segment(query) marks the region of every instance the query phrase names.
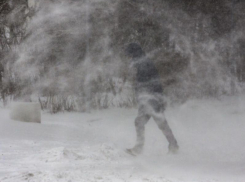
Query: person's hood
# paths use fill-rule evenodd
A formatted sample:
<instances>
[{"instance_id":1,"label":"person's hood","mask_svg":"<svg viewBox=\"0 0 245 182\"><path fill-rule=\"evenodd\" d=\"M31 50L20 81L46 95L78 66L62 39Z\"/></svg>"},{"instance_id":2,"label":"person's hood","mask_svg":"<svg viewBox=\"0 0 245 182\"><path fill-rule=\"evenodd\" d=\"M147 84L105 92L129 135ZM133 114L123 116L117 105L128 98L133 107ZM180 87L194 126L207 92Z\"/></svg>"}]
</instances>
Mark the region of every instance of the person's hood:
<instances>
[{"instance_id":1,"label":"person's hood","mask_svg":"<svg viewBox=\"0 0 245 182\"><path fill-rule=\"evenodd\" d=\"M145 53L139 44L135 43L131 43L127 46L126 50L126 54L130 57L134 59L131 60L137 60L137 58L141 58L141 57L145 56Z\"/></svg>"}]
</instances>

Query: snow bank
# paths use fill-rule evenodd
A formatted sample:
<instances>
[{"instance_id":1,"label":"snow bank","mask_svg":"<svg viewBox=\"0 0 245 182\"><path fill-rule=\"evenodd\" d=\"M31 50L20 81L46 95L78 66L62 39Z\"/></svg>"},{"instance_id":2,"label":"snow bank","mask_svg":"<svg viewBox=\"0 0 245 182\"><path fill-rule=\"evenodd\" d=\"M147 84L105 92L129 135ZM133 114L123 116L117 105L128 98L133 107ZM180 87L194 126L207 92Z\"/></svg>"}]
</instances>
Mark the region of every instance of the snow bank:
<instances>
[{"instance_id":1,"label":"snow bank","mask_svg":"<svg viewBox=\"0 0 245 182\"><path fill-rule=\"evenodd\" d=\"M41 123L41 108L39 103L32 103L22 102L18 102L13 104L12 104L11 108L10 117L11 119L19 121L32 122L37 123Z\"/></svg>"},{"instance_id":2,"label":"snow bank","mask_svg":"<svg viewBox=\"0 0 245 182\"><path fill-rule=\"evenodd\" d=\"M245 95L235 97L223 98L219 100L191 100L179 106L174 106L166 108L166 117L179 143L180 149L178 155L167 155L168 143L152 119L147 124L145 129L146 137L145 151L139 157L133 157L125 153L125 149L133 146L135 139L134 119L137 114L137 109L112 109L92 111L91 113L61 113L55 114L43 113L42 118L42 125L30 124L23 122L10 122L8 109L0 109L0 182L66 182L70 181L89 182L209 182L245 182L245 158L244 154L245 148Z\"/></svg>"}]
</instances>

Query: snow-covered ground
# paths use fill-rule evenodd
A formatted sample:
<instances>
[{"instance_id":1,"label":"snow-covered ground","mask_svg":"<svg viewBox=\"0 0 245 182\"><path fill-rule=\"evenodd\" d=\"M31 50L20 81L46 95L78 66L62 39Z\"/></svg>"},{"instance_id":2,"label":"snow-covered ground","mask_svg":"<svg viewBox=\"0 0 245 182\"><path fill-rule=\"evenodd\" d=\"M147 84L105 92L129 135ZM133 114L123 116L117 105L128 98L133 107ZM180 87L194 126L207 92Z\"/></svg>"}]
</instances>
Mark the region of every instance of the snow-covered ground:
<instances>
[{"instance_id":1,"label":"snow-covered ground","mask_svg":"<svg viewBox=\"0 0 245 182\"><path fill-rule=\"evenodd\" d=\"M0 182L19 182L23 181L38 182L88 182L92 181L99 182L122 182L126 181L145 182L245 182L245 97L234 97L221 100L195 100L189 101L180 106L169 107L166 112L166 116L173 131L179 142L180 150L177 155L167 155L167 143L165 138L152 120L146 125L146 143L144 153L137 157L130 156L124 152L125 148L132 147L135 141L134 119L137 113L137 109L113 109L83 113L61 113L54 115L43 113L42 118L42 124L28 123L9 120L9 110L0 108Z\"/></svg>"}]
</instances>

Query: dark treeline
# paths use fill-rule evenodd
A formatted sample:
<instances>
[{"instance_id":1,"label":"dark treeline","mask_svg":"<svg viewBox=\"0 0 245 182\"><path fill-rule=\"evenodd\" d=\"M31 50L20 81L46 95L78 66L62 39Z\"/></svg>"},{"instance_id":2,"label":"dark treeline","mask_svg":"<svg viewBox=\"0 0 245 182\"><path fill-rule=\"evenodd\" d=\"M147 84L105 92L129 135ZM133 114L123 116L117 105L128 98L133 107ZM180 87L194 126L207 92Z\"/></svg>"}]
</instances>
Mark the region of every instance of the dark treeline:
<instances>
[{"instance_id":1,"label":"dark treeline","mask_svg":"<svg viewBox=\"0 0 245 182\"><path fill-rule=\"evenodd\" d=\"M47 108L54 112L65 110L87 110L91 108L124 107L134 106L133 79L129 69L130 63L125 56L124 50L126 45L131 42L136 42L140 44L155 64L161 74L166 96L173 102L181 102L189 98L198 97L219 97L225 94L234 94L241 91L245 76L245 43L244 32L245 24L244 2L237 0L139 0L94 0L90 1L86 0L67 1L59 0L55 1L49 0L38 1L16 0L6 0L0 2L0 30L1 36L0 43L0 84L1 98L5 103L9 98L17 100L33 100L32 95L39 99L43 109Z\"/></svg>"}]
</instances>

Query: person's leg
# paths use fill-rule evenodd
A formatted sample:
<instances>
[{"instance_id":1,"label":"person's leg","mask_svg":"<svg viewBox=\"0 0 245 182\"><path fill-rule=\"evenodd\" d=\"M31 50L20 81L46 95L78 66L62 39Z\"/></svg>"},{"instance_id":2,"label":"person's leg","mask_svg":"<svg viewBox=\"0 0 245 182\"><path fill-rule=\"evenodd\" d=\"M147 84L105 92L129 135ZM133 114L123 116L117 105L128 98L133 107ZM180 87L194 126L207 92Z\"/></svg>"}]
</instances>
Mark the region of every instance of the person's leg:
<instances>
[{"instance_id":1,"label":"person's leg","mask_svg":"<svg viewBox=\"0 0 245 182\"><path fill-rule=\"evenodd\" d=\"M159 128L163 133L164 134L166 138L169 143L169 152L172 153L176 153L178 151L179 147L177 143L177 141L173 134L173 133L170 127L169 126L167 121L163 113L158 113L154 115L153 116L153 117Z\"/></svg>"},{"instance_id":2,"label":"person's leg","mask_svg":"<svg viewBox=\"0 0 245 182\"><path fill-rule=\"evenodd\" d=\"M172 131L168 124L168 123L164 115L165 105L162 99L159 98L157 101L157 99L153 99L149 100L149 103L153 109L152 116L155 121L157 124L160 130L162 131L166 138L169 143L169 152L174 153L176 153L177 152L179 148L177 142L177 141L174 136Z\"/></svg>"},{"instance_id":3,"label":"person's leg","mask_svg":"<svg viewBox=\"0 0 245 182\"><path fill-rule=\"evenodd\" d=\"M149 115L145 114L144 108L142 106L139 110L138 115L135 120L136 136L136 142L135 146L131 149L128 149L128 152L132 153L134 155L140 154L142 152L145 140L145 124L149 121L150 117Z\"/></svg>"}]
</instances>

